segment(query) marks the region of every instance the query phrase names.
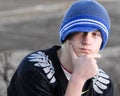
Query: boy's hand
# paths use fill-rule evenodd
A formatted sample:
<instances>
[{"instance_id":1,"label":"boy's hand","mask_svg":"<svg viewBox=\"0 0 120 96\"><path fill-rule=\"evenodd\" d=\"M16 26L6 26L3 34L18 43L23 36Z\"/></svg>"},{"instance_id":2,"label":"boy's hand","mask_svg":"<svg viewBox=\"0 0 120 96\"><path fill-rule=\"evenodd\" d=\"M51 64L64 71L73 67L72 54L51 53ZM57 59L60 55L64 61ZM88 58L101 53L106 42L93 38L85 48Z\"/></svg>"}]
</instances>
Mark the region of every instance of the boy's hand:
<instances>
[{"instance_id":1,"label":"boy's hand","mask_svg":"<svg viewBox=\"0 0 120 96\"><path fill-rule=\"evenodd\" d=\"M82 55L78 57L76 54L72 45L68 43L68 45L67 45L69 49L69 53L70 52L73 65L73 74L75 74L79 76L81 77L79 78L86 80L92 77L98 73L98 67L96 58L100 58L102 56L99 54L88 54Z\"/></svg>"}]
</instances>

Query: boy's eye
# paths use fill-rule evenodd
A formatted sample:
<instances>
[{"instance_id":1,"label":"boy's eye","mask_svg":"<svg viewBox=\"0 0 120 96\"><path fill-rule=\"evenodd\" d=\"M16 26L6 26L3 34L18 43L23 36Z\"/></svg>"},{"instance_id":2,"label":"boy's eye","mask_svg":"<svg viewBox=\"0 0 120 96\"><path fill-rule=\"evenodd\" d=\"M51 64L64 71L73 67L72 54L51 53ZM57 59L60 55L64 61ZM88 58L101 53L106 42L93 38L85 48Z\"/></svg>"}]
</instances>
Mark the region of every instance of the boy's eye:
<instances>
[{"instance_id":1,"label":"boy's eye","mask_svg":"<svg viewBox=\"0 0 120 96\"><path fill-rule=\"evenodd\" d=\"M95 36L97 36L101 37L101 33L99 32L100 33L96 32L92 34Z\"/></svg>"}]
</instances>

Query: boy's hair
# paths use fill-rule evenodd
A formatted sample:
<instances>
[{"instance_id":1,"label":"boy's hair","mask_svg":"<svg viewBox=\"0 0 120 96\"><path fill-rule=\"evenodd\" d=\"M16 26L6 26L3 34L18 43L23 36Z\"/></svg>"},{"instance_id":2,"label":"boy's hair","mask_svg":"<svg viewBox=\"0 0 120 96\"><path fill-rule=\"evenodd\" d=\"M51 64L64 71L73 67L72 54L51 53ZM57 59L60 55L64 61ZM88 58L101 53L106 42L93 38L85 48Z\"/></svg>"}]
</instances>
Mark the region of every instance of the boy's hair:
<instances>
[{"instance_id":1,"label":"boy's hair","mask_svg":"<svg viewBox=\"0 0 120 96\"><path fill-rule=\"evenodd\" d=\"M70 34L62 41L62 44L67 40L73 39L71 38L73 37L79 32L75 32Z\"/></svg>"}]
</instances>

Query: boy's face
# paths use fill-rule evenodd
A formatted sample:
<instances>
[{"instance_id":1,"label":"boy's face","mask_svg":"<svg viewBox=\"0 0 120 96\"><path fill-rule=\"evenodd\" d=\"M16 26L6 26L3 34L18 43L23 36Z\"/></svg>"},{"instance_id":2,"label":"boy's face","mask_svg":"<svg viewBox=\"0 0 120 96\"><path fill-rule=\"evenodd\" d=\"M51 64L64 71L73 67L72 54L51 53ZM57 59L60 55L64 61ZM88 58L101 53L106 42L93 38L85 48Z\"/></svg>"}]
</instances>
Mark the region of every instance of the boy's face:
<instances>
[{"instance_id":1,"label":"boy's face","mask_svg":"<svg viewBox=\"0 0 120 96\"><path fill-rule=\"evenodd\" d=\"M99 31L95 31L93 32L79 32L75 34L69 39L68 40L71 45L72 45L77 56L88 54L94 54L98 53L102 43L102 37L100 32Z\"/></svg>"}]
</instances>

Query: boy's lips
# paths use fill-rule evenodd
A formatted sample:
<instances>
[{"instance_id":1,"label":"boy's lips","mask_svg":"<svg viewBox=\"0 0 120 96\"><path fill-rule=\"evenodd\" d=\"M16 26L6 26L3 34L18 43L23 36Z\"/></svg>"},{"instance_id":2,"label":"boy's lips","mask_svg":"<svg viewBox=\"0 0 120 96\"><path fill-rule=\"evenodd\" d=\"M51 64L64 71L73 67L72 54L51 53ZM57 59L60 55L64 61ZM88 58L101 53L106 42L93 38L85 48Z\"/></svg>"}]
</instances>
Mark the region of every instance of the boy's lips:
<instances>
[{"instance_id":1,"label":"boy's lips","mask_svg":"<svg viewBox=\"0 0 120 96\"><path fill-rule=\"evenodd\" d=\"M90 51L92 50L85 48L80 48L80 51L83 53L87 53L87 54L92 52Z\"/></svg>"}]
</instances>

